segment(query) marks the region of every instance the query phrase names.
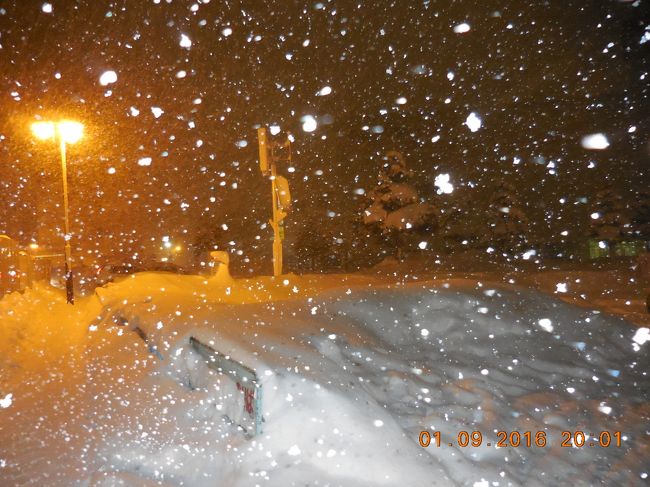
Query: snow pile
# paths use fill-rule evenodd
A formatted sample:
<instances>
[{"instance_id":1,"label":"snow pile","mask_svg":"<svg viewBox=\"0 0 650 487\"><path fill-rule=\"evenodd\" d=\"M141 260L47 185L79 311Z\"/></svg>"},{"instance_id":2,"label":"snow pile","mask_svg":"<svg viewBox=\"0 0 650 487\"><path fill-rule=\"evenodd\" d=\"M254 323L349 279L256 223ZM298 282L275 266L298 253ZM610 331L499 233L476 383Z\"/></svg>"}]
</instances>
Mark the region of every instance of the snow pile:
<instances>
[{"instance_id":1,"label":"snow pile","mask_svg":"<svg viewBox=\"0 0 650 487\"><path fill-rule=\"evenodd\" d=\"M110 477L137 486L126 477L136 475L177 485L291 485L315 480L338 485L558 485L570 478L573 485L607 484L636 485L646 473L642 452L646 443L643 418L647 415L647 346L627 323L526 290L507 290L458 282L451 288L412 287L405 290L345 291L323 297L253 305L200 304L156 299L112 309L132 327L137 326L164 359L155 359L138 336L119 325L96 331L113 335L97 340L107 344L107 364L95 363L92 374L98 390L111 383L111 395L121 400L112 403L110 425L96 446L100 459L92 485L102 485ZM253 440L223 418L242 404L227 376L216 374L188 344L192 335L256 371L263 384L264 432ZM589 445L602 431L621 432L622 446L562 447L563 431L584 431ZM499 431L545 433L546 446L496 448ZM423 430L441 433L442 446L419 447L418 436ZM461 431L482 433L482 446L458 446ZM115 367L116 356L122 357L124 367Z\"/></svg>"},{"instance_id":2,"label":"snow pile","mask_svg":"<svg viewBox=\"0 0 650 487\"><path fill-rule=\"evenodd\" d=\"M17 292L4 296L0 301L0 371L20 369L33 370L42 367L44 361L64 358L73 350L79 349L85 338L87 324L96 316L100 308L99 304L93 299L82 299L74 306L67 304L64 293L43 283L36 283L32 289L28 289L22 294Z\"/></svg>"}]
</instances>

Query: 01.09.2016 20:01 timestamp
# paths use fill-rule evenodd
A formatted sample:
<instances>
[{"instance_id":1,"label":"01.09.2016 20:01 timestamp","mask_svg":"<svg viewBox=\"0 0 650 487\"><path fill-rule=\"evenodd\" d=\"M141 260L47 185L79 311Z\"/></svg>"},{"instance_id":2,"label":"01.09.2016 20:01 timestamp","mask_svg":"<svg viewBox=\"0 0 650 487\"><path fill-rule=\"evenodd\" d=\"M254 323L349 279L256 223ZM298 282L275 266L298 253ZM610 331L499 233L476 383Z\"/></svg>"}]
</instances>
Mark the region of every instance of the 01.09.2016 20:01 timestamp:
<instances>
[{"instance_id":1,"label":"01.09.2016 20:01 timestamp","mask_svg":"<svg viewBox=\"0 0 650 487\"><path fill-rule=\"evenodd\" d=\"M547 439L546 432L542 431L533 432L527 431L521 433L516 431L511 432L501 431L496 431L497 441L484 442L482 433L478 431L460 431L453 441L444 441L439 431L421 431L419 438L419 446L426 447L456 446L463 447L478 447L482 445L500 447L547 447ZM588 435L581 431L562 431L560 447L592 447L597 446L606 448L611 446L621 447L622 435L620 431L609 432L604 430L597 435L592 434Z\"/></svg>"}]
</instances>

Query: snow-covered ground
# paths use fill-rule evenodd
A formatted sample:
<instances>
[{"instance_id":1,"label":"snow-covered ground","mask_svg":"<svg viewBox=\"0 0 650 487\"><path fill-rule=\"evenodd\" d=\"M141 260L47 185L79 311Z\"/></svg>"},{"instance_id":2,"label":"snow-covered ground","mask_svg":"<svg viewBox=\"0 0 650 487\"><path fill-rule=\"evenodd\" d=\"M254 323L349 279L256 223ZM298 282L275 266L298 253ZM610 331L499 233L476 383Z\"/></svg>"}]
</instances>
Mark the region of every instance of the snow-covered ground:
<instances>
[{"instance_id":1,"label":"snow-covered ground","mask_svg":"<svg viewBox=\"0 0 650 487\"><path fill-rule=\"evenodd\" d=\"M69 308L60 292L41 287L0 300L0 485L168 486L407 485L509 486L562 485L645 485L648 476L649 438L648 323L638 290L625 298L625 278L611 300L598 302L610 279L606 273L568 272L508 276L491 274L441 279L342 276L265 278L225 282L202 277L147 273L115 283ZM217 374L189 344L190 335L256 371L262 385L263 432L259 435L246 434L237 424L244 400L230 376ZM418 444L422 430L432 435L427 449ZM604 312L604 308L628 317L629 310L635 322ZM467 434L481 446L464 445ZM610 436L610 447L597 446ZM505 447L495 446L506 435Z\"/></svg>"}]
</instances>

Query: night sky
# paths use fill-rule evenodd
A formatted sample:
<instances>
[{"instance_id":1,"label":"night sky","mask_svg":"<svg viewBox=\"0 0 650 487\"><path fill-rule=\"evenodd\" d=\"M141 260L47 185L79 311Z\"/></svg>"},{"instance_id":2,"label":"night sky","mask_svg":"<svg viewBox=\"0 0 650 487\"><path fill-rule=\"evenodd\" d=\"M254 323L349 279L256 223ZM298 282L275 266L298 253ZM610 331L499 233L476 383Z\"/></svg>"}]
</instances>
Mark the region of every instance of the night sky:
<instances>
[{"instance_id":1,"label":"night sky","mask_svg":"<svg viewBox=\"0 0 650 487\"><path fill-rule=\"evenodd\" d=\"M158 243L164 234L188 246L209 233L222 245L232 240L245 255L256 241L266 247L272 230L259 227L270 218L270 187L258 170L256 127L275 124L295 136L293 172L282 169L291 185L296 208L288 221L288 242L306 225L346 228L364 204L358 190L374 186L384 152L399 149L416 173L418 188L444 208L456 207L467 213L468 226L480 226L481 214L495 183L503 179L516 186L538 235L556 236L563 230L577 231L588 222L589 204L578 203L609 183L627 199L649 186L649 92L650 10L647 0L457 1L234 1L102 0L62 1L0 0L0 230L27 243L43 228L62 224L59 168L55 144L33 140L28 125L37 118L74 118L86 124L86 138L69 152L71 206L76 252L98 251L103 258ZM580 146L583 135L603 132L611 144L605 151L590 151ZM434 177L447 172L456 191L449 195L435 196ZM472 133L464 122L472 111L483 121L480 130ZM302 130L303 116L313 116L319 125L312 133ZM102 87L99 77L110 69L117 74L117 82ZM164 111L157 118L151 107Z\"/></svg>"}]
</instances>

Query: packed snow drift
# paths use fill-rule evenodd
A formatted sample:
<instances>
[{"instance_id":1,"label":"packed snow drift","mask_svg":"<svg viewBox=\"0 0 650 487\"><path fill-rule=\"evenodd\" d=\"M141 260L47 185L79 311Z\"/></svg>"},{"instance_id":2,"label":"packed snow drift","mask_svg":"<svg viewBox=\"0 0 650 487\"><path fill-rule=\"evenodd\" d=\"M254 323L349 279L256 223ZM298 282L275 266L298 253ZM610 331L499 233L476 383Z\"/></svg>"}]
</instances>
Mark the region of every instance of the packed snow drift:
<instances>
[{"instance_id":1,"label":"packed snow drift","mask_svg":"<svg viewBox=\"0 0 650 487\"><path fill-rule=\"evenodd\" d=\"M642 485L648 475L648 330L594 310L577 307L531 289L465 280L369 288L360 281L314 293L314 282L294 275L278 280L205 283L195 276L141 274L103 289L87 302L85 350L74 369L48 381L49 398L10 379L1 384L0 399L11 393L11 403L0 412L4 440L0 449L0 480L20 485L82 485L86 486L323 485L361 486L384 485L530 486L541 485ZM216 371L189 343L191 336L254 371L259 380L263 421L260 435L246 425L242 413L246 399L230 375ZM35 298L27 294L16 310Z\"/></svg>"}]
</instances>

